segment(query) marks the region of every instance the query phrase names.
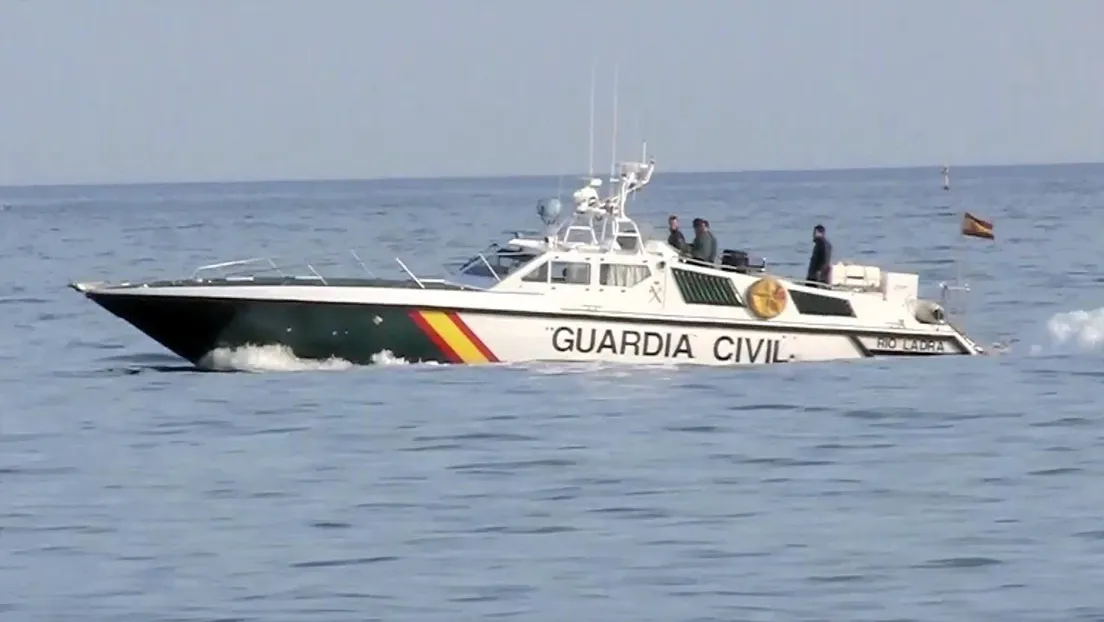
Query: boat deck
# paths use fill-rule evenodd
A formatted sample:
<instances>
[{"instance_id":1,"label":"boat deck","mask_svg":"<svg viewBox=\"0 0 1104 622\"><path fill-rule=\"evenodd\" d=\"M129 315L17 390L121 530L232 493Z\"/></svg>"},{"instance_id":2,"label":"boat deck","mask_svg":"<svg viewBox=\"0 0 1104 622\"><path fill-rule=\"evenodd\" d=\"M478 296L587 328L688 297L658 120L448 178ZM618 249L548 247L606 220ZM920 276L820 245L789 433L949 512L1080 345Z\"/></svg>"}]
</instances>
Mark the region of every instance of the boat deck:
<instances>
[{"instance_id":1,"label":"boat deck","mask_svg":"<svg viewBox=\"0 0 1104 622\"><path fill-rule=\"evenodd\" d=\"M161 288L172 287L283 286L352 287L369 288L399 288L453 290L477 289L463 285L437 280L423 279L420 284L412 280L359 277L330 277L323 279L311 276L249 276L243 277L191 278L117 284L121 288L154 287Z\"/></svg>"}]
</instances>

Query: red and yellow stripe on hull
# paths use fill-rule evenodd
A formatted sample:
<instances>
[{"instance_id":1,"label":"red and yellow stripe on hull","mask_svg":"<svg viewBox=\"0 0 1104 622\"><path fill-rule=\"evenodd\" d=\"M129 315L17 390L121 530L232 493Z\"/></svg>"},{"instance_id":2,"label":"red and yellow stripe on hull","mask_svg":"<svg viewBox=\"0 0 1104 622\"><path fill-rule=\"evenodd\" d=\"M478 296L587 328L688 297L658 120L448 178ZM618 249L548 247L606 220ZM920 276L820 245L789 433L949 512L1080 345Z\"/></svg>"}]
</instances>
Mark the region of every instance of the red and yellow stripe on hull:
<instances>
[{"instance_id":1,"label":"red and yellow stripe on hull","mask_svg":"<svg viewBox=\"0 0 1104 622\"><path fill-rule=\"evenodd\" d=\"M471 364L500 362L493 353L459 316L456 312L433 310L415 310L410 311L411 318L419 327L437 346L451 362Z\"/></svg>"}]
</instances>

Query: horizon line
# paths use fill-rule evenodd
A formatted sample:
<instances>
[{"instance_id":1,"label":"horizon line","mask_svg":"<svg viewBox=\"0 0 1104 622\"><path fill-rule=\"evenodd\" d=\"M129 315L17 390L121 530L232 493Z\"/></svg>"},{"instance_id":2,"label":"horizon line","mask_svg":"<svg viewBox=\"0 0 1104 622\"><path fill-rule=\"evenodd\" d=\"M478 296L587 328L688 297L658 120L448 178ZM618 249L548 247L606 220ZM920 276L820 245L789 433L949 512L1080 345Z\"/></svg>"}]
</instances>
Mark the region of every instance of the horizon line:
<instances>
[{"instance_id":1,"label":"horizon line","mask_svg":"<svg viewBox=\"0 0 1104 622\"><path fill-rule=\"evenodd\" d=\"M365 177L312 177L278 179L268 178L249 178L214 180L186 179L171 181L125 181L47 182L0 185L0 189L89 188L167 186L279 184L326 183L465 181L540 179L563 177L586 177L585 173L531 173L468 175L416 175ZM1104 165L1104 161L1058 161L1054 162L1030 162L995 164L989 163L960 164L886 165L810 168L790 168L687 170L674 169L663 171L664 175L772 174L779 173L834 173L917 170L930 168L940 171L945 165L952 169L1033 168Z\"/></svg>"}]
</instances>

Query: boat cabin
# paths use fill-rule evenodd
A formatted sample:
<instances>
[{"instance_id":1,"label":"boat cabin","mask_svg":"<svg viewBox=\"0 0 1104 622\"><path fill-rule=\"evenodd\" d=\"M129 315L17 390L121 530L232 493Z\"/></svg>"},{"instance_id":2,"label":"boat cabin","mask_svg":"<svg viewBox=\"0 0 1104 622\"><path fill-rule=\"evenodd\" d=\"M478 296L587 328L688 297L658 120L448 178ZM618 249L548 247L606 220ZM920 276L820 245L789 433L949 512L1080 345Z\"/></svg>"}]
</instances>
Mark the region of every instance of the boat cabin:
<instances>
[{"instance_id":1,"label":"boat cabin","mask_svg":"<svg viewBox=\"0 0 1104 622\"><path fill-rule=\"evenodd\" d=\"M456 272L458 276L468 277L485 280L487 288L504 279L521 267L527 264L541 253L530 250L513 246L502 247L496 242L480 253L464 262Z\"/></svg>"},{"instance_id":2,"label":"boat cabin","mask_svg":"<svg viewBox=\"0 0 1104 622\"><path fill-rule=\"evenodd\" d=\"M630 250L622 247L609 248L588 244L529 248L515 244L516 240L504 247L495 245L465 262L450 280L466 285L483 289L540 291L548 288L538 286L573 285L627 288L647 279L654 273L653 265L663 259L663 251L652 244L646 245L637 232L629 244Z\"/></svg>"},{"instance_id":3,"label":"boat cabin","mask_svg":"<svg viewBox=\"0 0 1104 622\"><path fill-rule=\"evenodd\" d=\"M494 244L462 264L449 279L462 285L486 289L546 290L550 285L583 285L597 287L630 287L648 278L653 271L648 265L656 253L664 254L666 246L655 242L646 242L637 225L625 212L625 206L630 196L649 182L654 168L654 162L647 163L622 163L619 184L607 198L601 199L596 189L601 186L601 179L593 178L573 194L574 209L571 218L559 223L559 201L538 203L538 213L548 228L543 235L516 236L505 245Z\"/></svg>"}]
</instances>

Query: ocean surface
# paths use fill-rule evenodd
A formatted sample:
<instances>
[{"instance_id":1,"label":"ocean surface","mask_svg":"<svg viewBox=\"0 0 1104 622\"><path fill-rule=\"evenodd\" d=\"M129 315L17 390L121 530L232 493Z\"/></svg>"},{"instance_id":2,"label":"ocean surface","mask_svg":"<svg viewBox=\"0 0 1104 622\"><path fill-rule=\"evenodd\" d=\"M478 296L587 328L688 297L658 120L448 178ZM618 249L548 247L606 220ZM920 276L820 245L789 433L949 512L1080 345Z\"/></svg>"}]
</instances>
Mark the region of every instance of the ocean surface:
<instances>
[{"instance_id":1,"label":"ocean surface","mask_svg":"<svg viewBox=\"0 0 1104 622\"><path fill-rule=\"evenodd\" d=\"M999 356L770 366L751 370L576 365L430 366L380 356L380 365L310 364L275 350L235 351L225 365L255 373L200 373L65 286L69 280L119 280L188 275L200 264L272 254L286 264L308 259L324 274L360 271L350 248L378 275L400 275L396 255L418 274L431 274L517 229L536 229L536 199L574 190L574 178L28 188L0 188L0 313L0 621L76 620L321 622L498 620L640 622L771 620L1062 621L1104 619L1104 278L1104 166L952 169L952 191L942 191L939 169L765 174L664 174L662 167L632 210L660 233L668 213L709 218L722 246L764 255L784 273L804 272L813 224L825 224L837 256L918 272L928 296L959 267L972 286L965 326L984 344L1001 343ZM958 229L965 210L995 222L996 242L960 237Z\"/></svg>"}]
</instances>

